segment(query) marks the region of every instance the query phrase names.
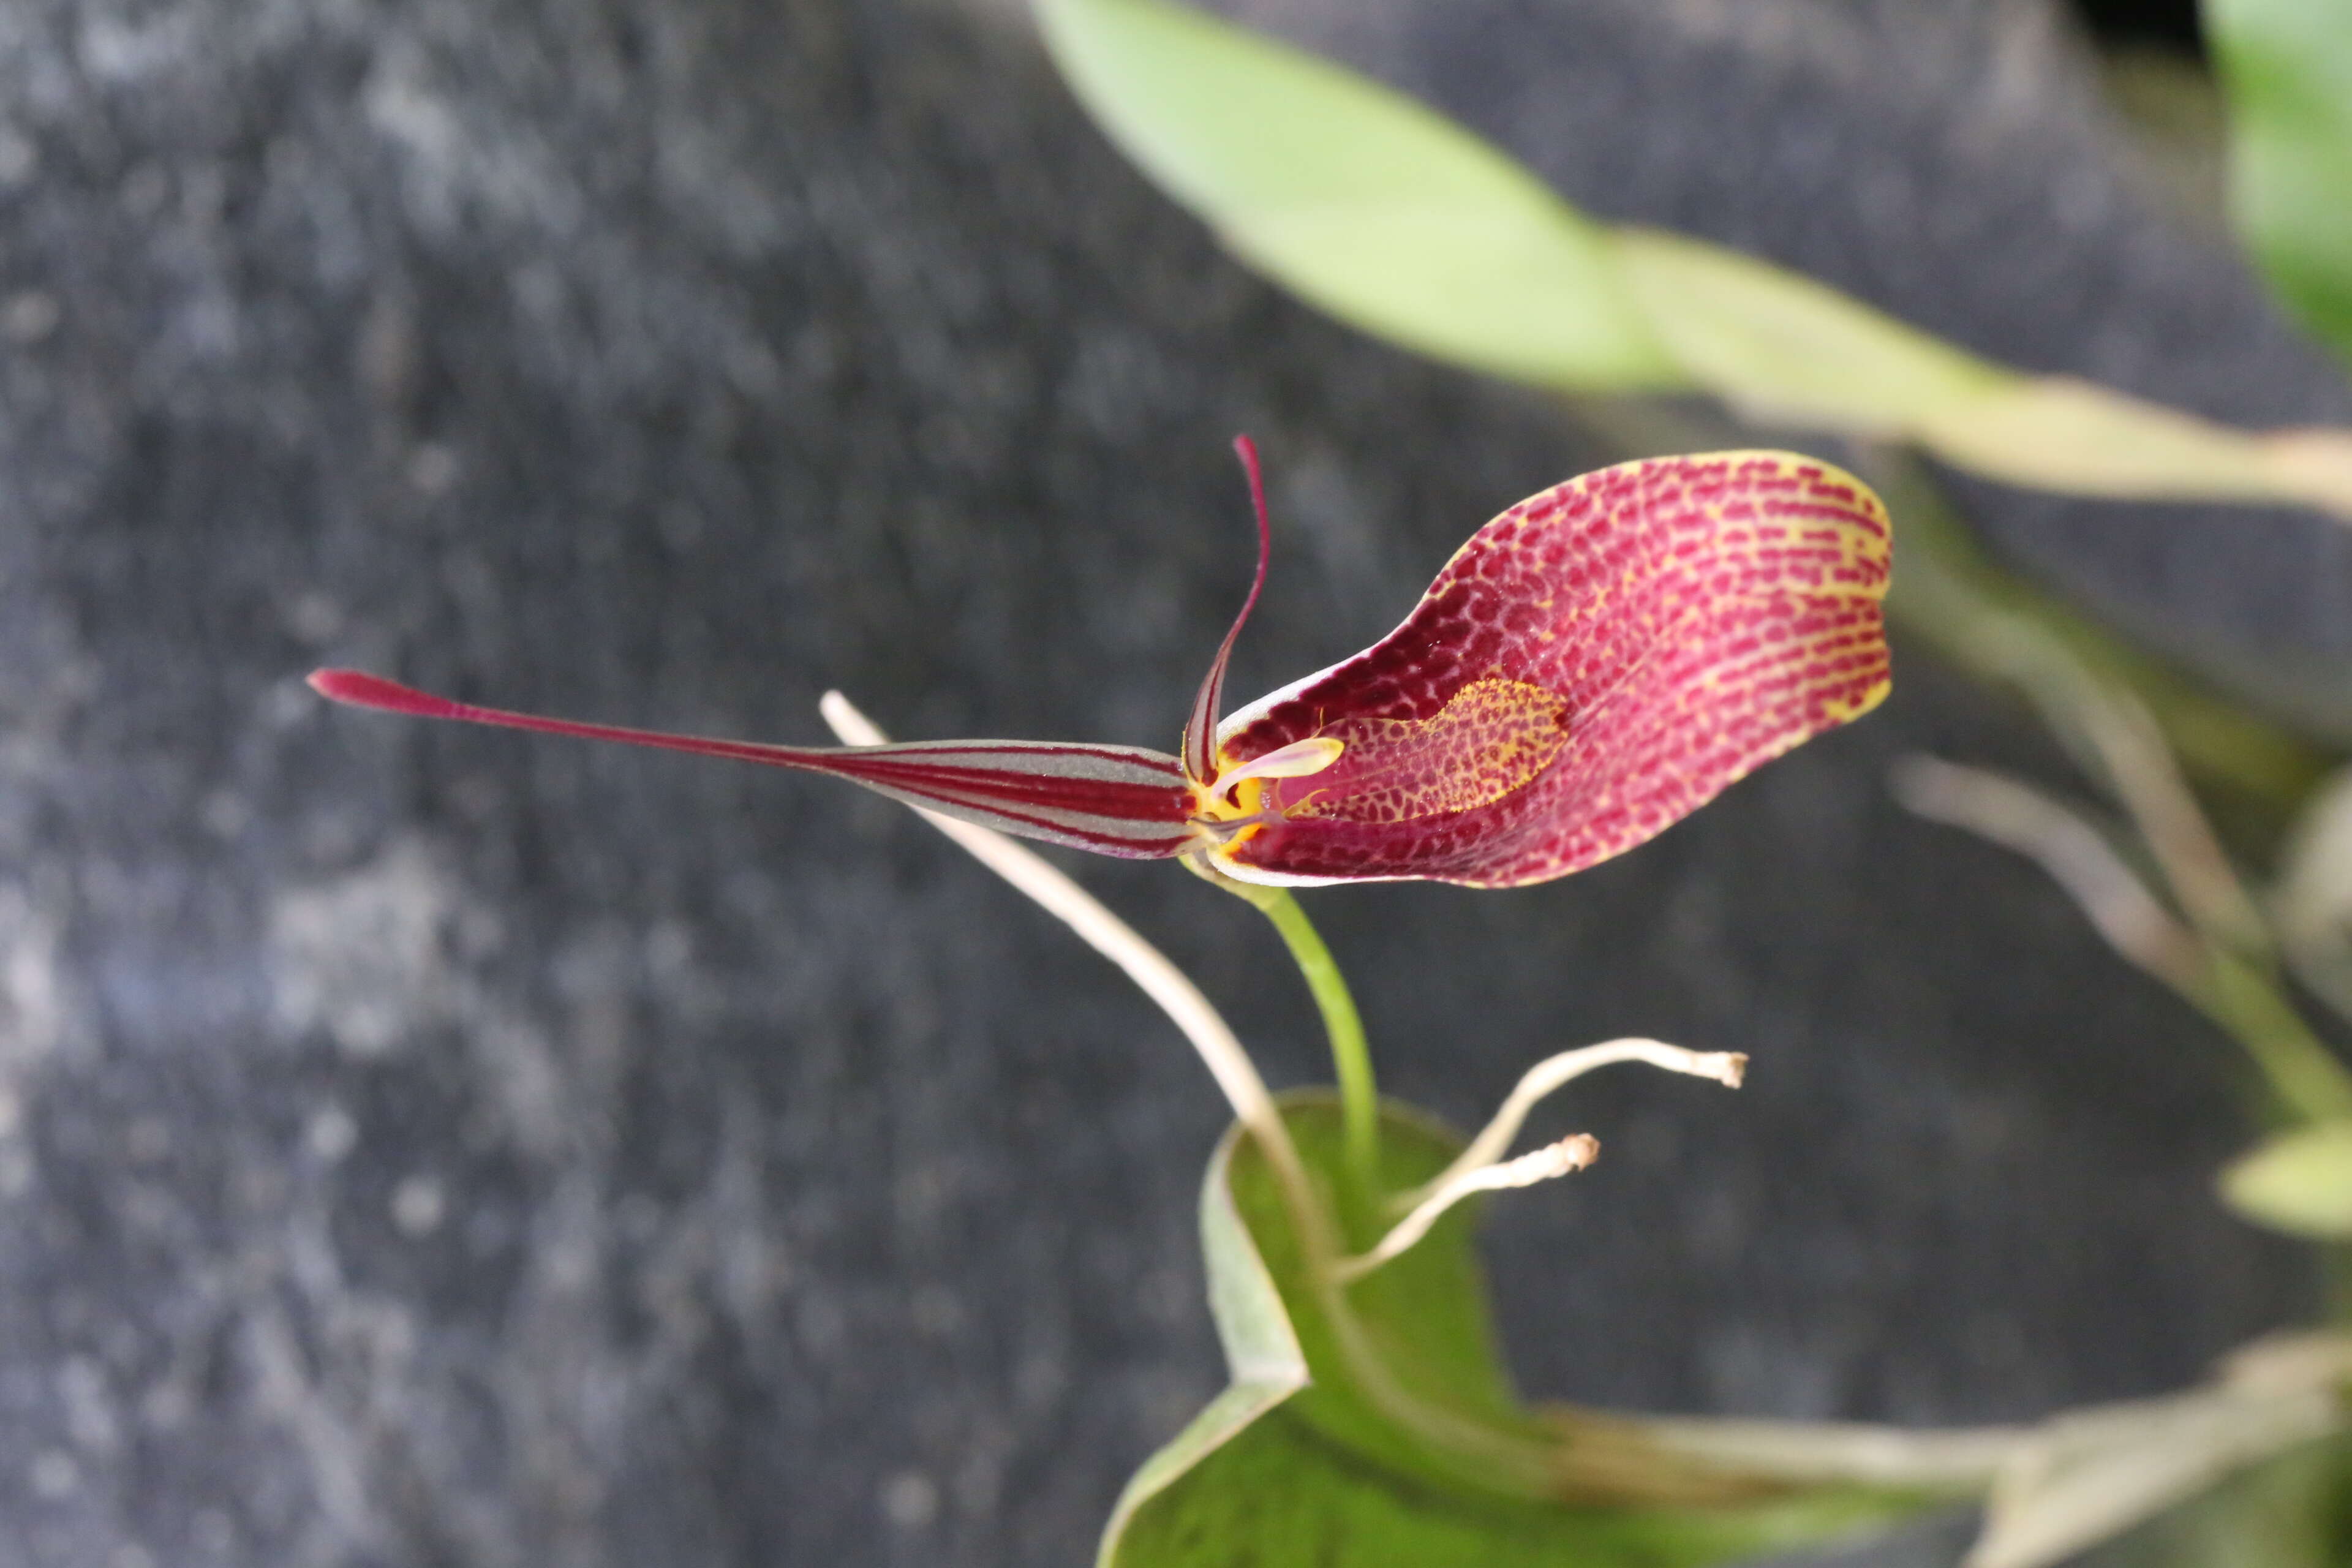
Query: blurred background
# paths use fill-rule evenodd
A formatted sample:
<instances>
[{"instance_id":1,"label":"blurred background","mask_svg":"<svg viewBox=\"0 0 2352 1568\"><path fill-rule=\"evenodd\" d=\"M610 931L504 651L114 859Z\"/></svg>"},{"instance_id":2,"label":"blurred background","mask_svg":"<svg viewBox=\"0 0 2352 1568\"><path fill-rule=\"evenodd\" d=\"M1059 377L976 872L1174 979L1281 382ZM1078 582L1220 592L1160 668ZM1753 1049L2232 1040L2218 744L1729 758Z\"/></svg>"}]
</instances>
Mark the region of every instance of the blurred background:
<instances>
[{"instance_id":1,"label":"blurred background","mask_svg":"<svg viewBox=\"0 0 2352 1568\"><path fill-rule=\"evenodd\" d=\"M300 685L314 665L358 665L465 698L623 723L815 743L817 693L839 686L899 737L994 735L1172 745L1194 682L1248 579L1250 527L1228 437L1257 437L1275 507L1274 576L1232 678L1244 700L1376 639L1470 531L1515 499L1684 430L1710 446L1758 439L1708 405L1559 403L1412 360L1325 321L1242 270L1108 148L1052 73L1013 0L21 0L0 11L0 1565L1082 1563L1125 1477L1224 1381L1201 1290L1193 1203L1223 1105L1180 1037L1118 975L898 806L812 778L332 711ZM1486 1243L1512 1361L1529 1394L1646 1409L1942 1424L2009 1420L2179 1386L2232 1345L2316 1310L2309 1255L2225 1214L2210 1179L2252 1135L2242 1069L2221 1034L2111 953L2040 871L1894 805L1889 763L1921 749L2082 789L2024 705L1901 641L1895 698L1632 855L1568 881L1506 893L1388 885L1310 899L1368 1016L1386 1090L1472 1125L1538 1056L1626 1032L1753 1056L1742 1094L1651 1074L1598 1079L1541 1119L1603 1140L1592 1173L1495 1205ZM1977 351L2248 425L2352 421L2352 388L2268 303L2220 222L2218 129L2188 9L1990 0L1235 0L1220 8L1421 94L1507 145L1591 212L1692 232L1797 268ZM1929 475L2002 562L2324 753L2352 740L2352 533L2305 512L2084 502ZM1253 916L1168 866L1087 863L1075 870L1203 983L1280 1084L1328 1076L1304 987ZM1885 1565L1949 1562L1965 1520L1833 1559ZM2259 854L2279 823L2249 801L2231 830Z\"/></svg>"}]
</instances>

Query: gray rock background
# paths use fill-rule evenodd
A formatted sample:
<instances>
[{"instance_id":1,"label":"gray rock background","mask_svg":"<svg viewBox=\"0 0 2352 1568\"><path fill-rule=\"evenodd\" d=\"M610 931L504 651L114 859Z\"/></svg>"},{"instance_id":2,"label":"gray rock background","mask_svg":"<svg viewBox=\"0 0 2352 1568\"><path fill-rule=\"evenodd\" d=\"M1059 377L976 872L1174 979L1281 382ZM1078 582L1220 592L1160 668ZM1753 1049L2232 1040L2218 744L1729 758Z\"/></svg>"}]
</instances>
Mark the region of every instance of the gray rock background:
<instances>
[{"instance_id":1,"label":"gray rock background","mask_svg":"<svg viewBox=\"0 0 2352 1568\"><path fill-rule=\"evenodd\" d=\"M0 11L0 1565L1081 1563L1124 1476L1220 1383L1192 1237L1193 1189L1223 1111L1173 1031L1102 963L899 809L816 780L328 710L299 685L313 664L354 663L467 696L626 722L814 741L817 692L838 684L899 733L1093 737L1165 745L1246 575L1248 525L1225 439L1248 428L1267 450L1278 517L1274 582L1234 676L1246 695L1360 647L1391 626L1458 539L1508 500L1613 456L1536 400L1402 360L1308 315L1239 272L1099 145L1015 26L913 0L27 2ZM1530 1392L1647 1407L1937 1422L2005 1418L2167 1387L2315 1299L2305 1262L2219 1214L2206 1175L2244 1140L2223 1044L2105 953L2038 873L1892 808L1884 765L1918 746L2063 779L2051 751L2011 707L1909 657L1880 716L1803 750L1640 852L1570 881L1502 895L1394 886L1323 894L1312 907L1359 985L1390 1090L1471 1122L1543 1051L1628 1031L1755 1054L1745 1093L1626 1072L1549 1114L1601 1133L1610 1158L1576 1183L1497 1205L1491 1250L1507 1337ZM1750 240L1989 347L2143 385L2195 346L2180 400L2250 418L2343 408L2222 259L2061 177L2105 155L2092 128L2039 163L1965 145L1992 82L2070 125L2087 111L2013 8L1910 9L1748 4L1556 7L1575 91L1500 76L1489 121L1594 205ZM2168 523L1980 493L1987 523L2062 569L2261 663L2341 651L2336 537L2232 518L2180 557ZM1203 981L1285 1083L1326 1076L1303 991L1252 915L1171 868L1094 863L1080 873ZM1445 90L1508 64L1468 12L1366 10L1347 28L1299 4L1286 20ZM1881 89L1764 45L1860 47L1904 26L1903 79ZM1817 198L1863 157L1874 226ZM1936 1561L1948 1529L1853 1561Z\"/></svg>"}]
</instances>

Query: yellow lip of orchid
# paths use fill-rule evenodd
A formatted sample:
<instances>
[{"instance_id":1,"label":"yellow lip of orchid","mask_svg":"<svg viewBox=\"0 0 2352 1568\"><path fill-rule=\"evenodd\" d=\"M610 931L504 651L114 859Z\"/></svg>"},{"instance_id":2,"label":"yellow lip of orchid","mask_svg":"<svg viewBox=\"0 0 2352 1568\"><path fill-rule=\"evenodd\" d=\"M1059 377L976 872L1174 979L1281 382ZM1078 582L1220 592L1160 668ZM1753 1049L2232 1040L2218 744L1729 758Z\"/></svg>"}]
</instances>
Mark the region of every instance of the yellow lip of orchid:
<instances>
[{"instance_id":1,"label":"yellow lip of orchid","mask_svg":"<svg viewBox=\"0 0 2352 1568\"><path fill-rule=\"evenodd\" d=\"M1194 807L1192 822L1202 848L1213 853L1231 846L1240 836L1265 823L1263 781L1306 777L1328 770L1341 757L1346 744L1331 737L1313 736L1286 744L1244 763L1221 769L1211 783L1192 783Z\"/></svg>"}]
</instances>

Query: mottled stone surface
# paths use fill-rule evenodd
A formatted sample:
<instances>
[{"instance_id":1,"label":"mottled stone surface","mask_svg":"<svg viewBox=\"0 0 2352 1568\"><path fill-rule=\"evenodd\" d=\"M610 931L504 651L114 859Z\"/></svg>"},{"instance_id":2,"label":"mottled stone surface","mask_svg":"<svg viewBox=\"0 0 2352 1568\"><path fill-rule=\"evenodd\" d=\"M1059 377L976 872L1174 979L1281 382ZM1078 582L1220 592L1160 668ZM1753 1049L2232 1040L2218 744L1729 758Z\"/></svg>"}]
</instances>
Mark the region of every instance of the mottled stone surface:
<instances>
[{"instance_id":1,"label":"mottled stone surface","mask_svg":"<svg viewBox=\"0 0 2352 1568\"><path fill-rule=\"evenodd\" d=\"M885 0L21 2L0 16L0 1565L1078 1563L1125 1474L1220 1381L1191 1237L1194 1182L1223 1115L1174 1033L1096 959L897 807L813 779L328 711L299 685L313 663L356 663L462 694L619 721L816 740L815 694L838 684L896 731L1172 742L1192 682L1245 579L1248 523L1224 439L1248 427L1267 449L1279 519L1274 584L1234 676L1245 697L1377 637L1457 541L1503 503L1608 457L1522 396L1409 363L1313 319L1242 275L1097 144L1019 35ZM2056 773L2017 714L1911 658L1883 713L1774 767L1640 853L1565 883L1505 894L1388 886L1315 900L1368 1008L1391 1089L1467 1121L1542 1050L1631 1030L1756 1054L1747 1093L1621 1071L1545 1119L1600 1132L1606 1161L1569 1186L1498 1204L1493 1253L1513 1353L1533 1391L1649 1406L1937 1421L2005 1417L2167 1386L2309 1299L2299 1261L2219 1215L2205 1173L2242 1141L2221 1044L2105 954L2035 872L1893 809L1883 767L1912 746ZM1311 1014L1255 917L1166 867L1082 868L1241 1020L1277 1081L1321 1076ZM1705 132L1676 85L1622 102L1654 117L1659 182ZM1985 258L1929 248L1909 263L1964 293ZM1759 159L1821 181L1846 142ZM1801 116L1825 100L1764 78L1748 94ZM2083 299L2105 284L2040 259Z\"/></svg>"}]
</instances>

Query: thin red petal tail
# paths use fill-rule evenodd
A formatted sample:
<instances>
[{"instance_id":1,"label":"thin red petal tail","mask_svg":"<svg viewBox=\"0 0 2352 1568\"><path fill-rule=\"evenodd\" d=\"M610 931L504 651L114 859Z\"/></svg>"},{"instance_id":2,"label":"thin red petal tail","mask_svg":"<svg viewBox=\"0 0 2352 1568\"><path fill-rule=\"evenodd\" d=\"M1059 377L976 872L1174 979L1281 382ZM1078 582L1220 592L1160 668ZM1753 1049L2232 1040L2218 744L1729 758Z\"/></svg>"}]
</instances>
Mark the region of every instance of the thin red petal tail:
<instances>
[{"instance_id":1,"label":"thin red petal tail","mask_svg":"<svg viewBox=\"0 0 2352 1568\"><path fill-rule=\"evenodd\" d=\"M946 741L854 748L803 748L696 737L553 719L457 702L362 672L321 669L309 678L311 688L335 701L407 716L445 719L752 762L842 777L901 802L1017 835L1121 858L1160 858L1176 855L1191 844L1192 795L1177 758L1139 747L999 741Z\"/></svg>"},{"instance_id":2,"label":"thin red petal tail","mask_svg":"<svg viewBox=\"0 0 2352 1568\"><path fill-rule=\"evenodd\" d=\"M617 742L788 765L807 765L802 749L717 740L548 718L452 700L363 672L342 669L321 669L311 674L307 682L322 696L351 705L408 716L457 721L577 738Z\"/></svg>"},{"instance_id":3,"label":"thin red petal tail","mask_svg":"<svg viewBox=\"0 0 2352 1568\"><path fill-rule=\"evenodd\" d=\"M318 694L348 705L417 717L470 719L475 713L466 706L364 672L344 669L319 669L310 676L307 682Z\"/></svg>"},{"instance_id":4,"label":"thin red petal tail","mask_svg":"<svg viewBox=\"0 0 2352 1568\"><path fill-rule=\"evenodd\" d=\"M1223 706L1223 692L1228 663L1240 632L1253 610L1266 578L1270 555L1270 525L1257 451L1249 436L1236 436L1233 445L1244 468L1255 510L1258 531L1259 550L1255 575L1245 602L1217 651L1198 692L1184 730L1181 763L1188 777L1203 784L1213 782L1216 724Z\"/></svg>"}]
</instances>

